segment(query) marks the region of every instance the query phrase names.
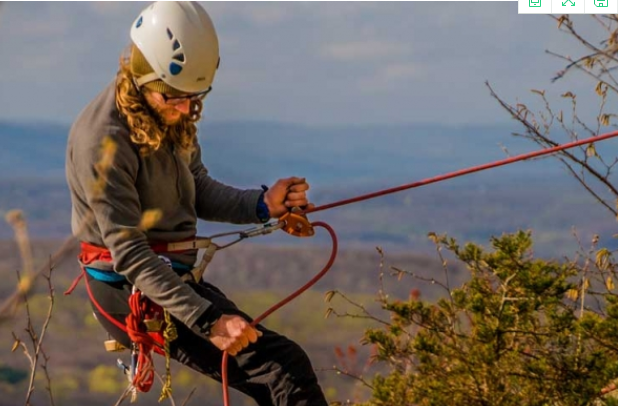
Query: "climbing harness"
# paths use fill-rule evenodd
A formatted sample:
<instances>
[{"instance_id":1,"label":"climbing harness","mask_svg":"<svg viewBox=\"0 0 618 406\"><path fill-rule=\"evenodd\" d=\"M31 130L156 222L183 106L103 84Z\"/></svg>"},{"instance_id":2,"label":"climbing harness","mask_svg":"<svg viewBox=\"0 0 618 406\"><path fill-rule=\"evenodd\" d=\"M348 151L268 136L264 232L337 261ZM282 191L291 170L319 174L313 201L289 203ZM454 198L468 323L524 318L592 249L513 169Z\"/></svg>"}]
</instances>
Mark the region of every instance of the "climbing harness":
<instances>
[{"instance_id":1,"label":"climbing harness","mask_svg":"<svg viewBox=\"0 0 618 406\"><path fill-rule=\"evenodd\" d=\"M110 322L128 335L131 341L131 361L129 367L119 358L117 364L127 376L131 386L131 403L137 399L137 392L149 392L154 381L154 366L152 358L152 350L166 357L166 378L161 393L159 401L163 400L171 395L170 355L169 345L178 335L168 312L144 296L133 286L129 301L130 313L123 324L109 315L94 297L87 277L85 279L86 287L90 300L98 311ZM231 246L247 238L268 234L285 226L286 222L279 221L265 224L248 230L222 233L207 237L199 237L185 241L151 244L152 250L158 254L173 252L185 252L191 250L203 250L202 258L198 265L180 276L183 281L199 281L217 251ZM64 295L70 294L87 273L96 279L108 282L125 281L124 277L113 272L102 271L87 266L95 261L112 262L111 252L105 248L82 242L79 260L83 272L73 282ZM105 349L111 353L127 349L115 340L109 339L104 342ZM224 244L216 244L213 240L233 236L238 237ZM178 266L163 255L158 256L173 269ZM294 218L307 218L303 215L294 215Z\"/></svg>"},{"instance_id":2,"label":"climbing harness","mask_svg":"<svg viewBox=\"0 0 618 406\"><path fill-rule=\"evenodd\" d=\"M550 154L583 145L601 141L618 136L618 131L608 133L511 157L501 160L456 171L415 182L319 206L307 208L295 208L284 215L277 221L243 231L217 234L206 238L199 237L194 240L164 244L166 249L157 249L168 252L193 249L203 249L205 253L200 264L189 272L192 279L199 281L216 251L226 248L248 238L269 234L280 229L291 235L299 237L309 237L315 234L315 227L324 228L330 235L332 242L332 248L329 260L322 270L304 285L254 319L251 325L255 327L268 316L294 299L312 286L329 271L335 260L338 248L338 240L333 228L324 222L309 222L307 214L342 206L397 192L422 186L509 164ZM229 400L227 371L228 353L224 351L222 359L222 383L224 406L229 406ZM151 349L165 353L162 349L169 344L170 338L158 341L141 337L149 345L144 345L144 349L138 348L136 353L140 354ZM138 357L136 361L136 370L145 366L144 371L140 372L148 382L150 364L151 360L144 360ZM237 238L223 245L214 244L213 239L233 236ZM125 331L128 330L114 319L110 321ZM172 324L167 314L164 325ZM129 368L120 363L121 367L126 370L132 370L133 366ZM110 343L109 346L112 350L117 348L116 344ZM91 299L93 299L89 286L86 284ZM69 290L73 289L79 279L77 279ZM93 302L98 309L102 311L98 303ZM152 247L156 253L157 247Z\"/></svg>"}]
</instances>

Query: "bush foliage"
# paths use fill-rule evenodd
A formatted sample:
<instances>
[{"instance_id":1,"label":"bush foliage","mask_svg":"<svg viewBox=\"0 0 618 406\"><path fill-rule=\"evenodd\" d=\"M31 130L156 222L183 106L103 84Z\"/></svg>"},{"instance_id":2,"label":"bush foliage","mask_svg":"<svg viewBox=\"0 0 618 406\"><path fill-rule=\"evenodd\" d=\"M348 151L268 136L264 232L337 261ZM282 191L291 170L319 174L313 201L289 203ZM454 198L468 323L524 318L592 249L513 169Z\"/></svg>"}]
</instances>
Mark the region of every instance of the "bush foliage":
<instances>
[{"instance_id":1,"label":"bush foliage","mask_svg":"<svg viewBox=\"0 0 618 406\"><path fill-rule=\"evenodd\" d=\"M529 232L522 231L491 239L491 251L470 242L461 248L453 238L432 235L440 253L443 249L465 264L470 274L470 280L455 289L433 279L445 289L445 297L433 302L424 301L415 289L406 300L393 299L381 293L380 300L383 308L389 312L390 320L382 327L365 331L364 342L376 346L375 361L388 365L388 373L375 376L372 381L373 393L366 406L445 405L497 406L617 404L610 395L614 386L612 382L618 375L618 311L618 297L614 288L615 268L608 250L598 250L596 258L567 261L563 263L534 258L532 237ZM408 272L395 269L400 275Z\"/></svg>"}]
</instances>

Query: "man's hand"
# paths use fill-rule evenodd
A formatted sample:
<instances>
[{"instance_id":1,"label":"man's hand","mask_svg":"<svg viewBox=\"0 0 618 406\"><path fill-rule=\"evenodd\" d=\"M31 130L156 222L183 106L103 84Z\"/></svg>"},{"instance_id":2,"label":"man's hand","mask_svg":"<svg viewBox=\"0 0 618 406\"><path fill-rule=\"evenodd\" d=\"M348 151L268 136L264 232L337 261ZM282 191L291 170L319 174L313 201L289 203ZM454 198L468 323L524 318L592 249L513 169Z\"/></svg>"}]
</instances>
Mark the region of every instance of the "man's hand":
<instances>
[{"instance_id":1,"label":"man's hand","mask_svg":"<svg viewBox=\"0 0 618 406\"><path fill-rule=\"evenodd\" d=\"M216 347L222 351L227 351L229 355L234 356L243 349L247 347L250 343L255 343L262 333L250 325L250 323L240 316L234 315L223 315L214 324L210 331L209 339Z\"/></svg>"},{"instance_id":2,"label":"man's hand","mask_svg":"<svg viewBox=\"0 0 618 406\"><path fill-rule=\"evenodd\" d=\"M309 202L305 192L309 189L309 185L304 178L291 177L278 180L264 195L264 200L269 210L271 217L280 217L294 207L308 206L310 208L314 206Z\"/></svg>"}]
</instances>

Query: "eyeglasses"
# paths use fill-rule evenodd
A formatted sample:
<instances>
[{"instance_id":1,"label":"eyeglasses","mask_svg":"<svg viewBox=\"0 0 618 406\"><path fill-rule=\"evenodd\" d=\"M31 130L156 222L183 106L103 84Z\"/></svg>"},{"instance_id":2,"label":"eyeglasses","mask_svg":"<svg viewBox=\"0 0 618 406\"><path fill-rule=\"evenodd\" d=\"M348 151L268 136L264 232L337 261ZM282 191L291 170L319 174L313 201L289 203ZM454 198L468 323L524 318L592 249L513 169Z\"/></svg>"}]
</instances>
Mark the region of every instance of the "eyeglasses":
<instances>
[{"instance_id":1,"label":"eyeglasses","mask_svg":"<svg viewBox=\"0 0 618 406\"><path fill-rule=\"evenodd\" d=\"M187 100L194 102L193 101L203 100L206 96L212 89L212 86L206 90L202 92L184 95L185 96L170 96L163 93L160 93L166 104L172 105L176 105L181 104Z\"/></svg>"}]
</instances>

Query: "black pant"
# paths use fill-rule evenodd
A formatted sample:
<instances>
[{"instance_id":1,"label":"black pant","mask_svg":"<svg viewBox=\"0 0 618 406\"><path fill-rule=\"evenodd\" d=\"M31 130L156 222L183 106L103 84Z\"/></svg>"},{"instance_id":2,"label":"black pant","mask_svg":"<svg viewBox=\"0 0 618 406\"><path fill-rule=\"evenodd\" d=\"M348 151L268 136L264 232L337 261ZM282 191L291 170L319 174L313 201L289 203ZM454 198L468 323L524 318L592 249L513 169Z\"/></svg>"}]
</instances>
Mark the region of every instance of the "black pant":
<instances>
[{"instance_id":1,"label":"black pant","mask_svg":"<svg viewBox=\"0 0 618 406\"><path fill-rule=\"evenodd\" d=\"M283 336L258 325L258 329L263 333L256 343L250 345L235 356L228 358L228 381L230 386L250 396L261 406L323 406L327 404L307 355L296 343ZM170 343L172 358L189 367L220 382L222 352L218 349L205 337L199 335L179 321L174 319L178 334L178 338ZM88 281L95 299L109 315L123 323L129 311L128 300L132 286L125 282L109 283L94 280L87 274ZM237 314L251 320L249 316L242 312L215 286L203 281L198 284L190 283L194 290L227 314ZM130 342L127 334L111 323L93 307L98 320L114 339L129 348Z\"/></svg>"}]
</instances>

